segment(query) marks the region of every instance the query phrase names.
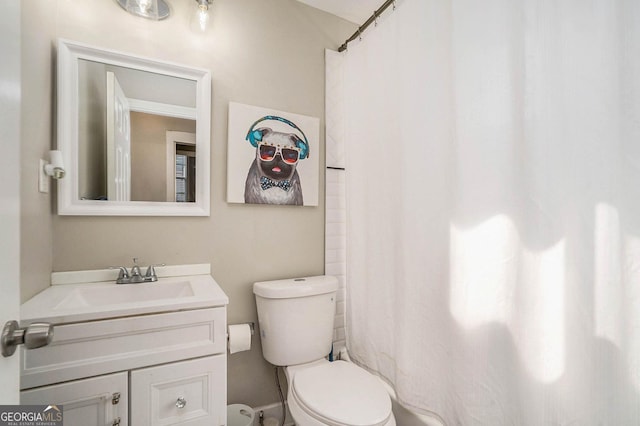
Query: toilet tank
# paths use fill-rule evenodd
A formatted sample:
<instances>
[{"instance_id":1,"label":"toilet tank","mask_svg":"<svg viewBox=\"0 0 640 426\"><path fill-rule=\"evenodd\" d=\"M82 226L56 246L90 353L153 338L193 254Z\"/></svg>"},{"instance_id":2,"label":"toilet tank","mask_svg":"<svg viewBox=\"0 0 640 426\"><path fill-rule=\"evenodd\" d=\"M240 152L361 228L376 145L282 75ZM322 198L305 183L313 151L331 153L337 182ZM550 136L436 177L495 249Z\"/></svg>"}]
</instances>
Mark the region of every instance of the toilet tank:
<instances>
[{"instance_id":1,"label":"toilet tank","mask_svg":"<svg viewBox=\"0 0 640 426\"><path fill-rule=\"evenodd\" d=\"M334 276L316 276L303 278L258 282L254 284L253 289L256 299L258 317L263 355L266 360L275 366L287 366L305 363L321 359L330 353L333 337L334 320L338 282Z\"/></svg>"}]
</instances>

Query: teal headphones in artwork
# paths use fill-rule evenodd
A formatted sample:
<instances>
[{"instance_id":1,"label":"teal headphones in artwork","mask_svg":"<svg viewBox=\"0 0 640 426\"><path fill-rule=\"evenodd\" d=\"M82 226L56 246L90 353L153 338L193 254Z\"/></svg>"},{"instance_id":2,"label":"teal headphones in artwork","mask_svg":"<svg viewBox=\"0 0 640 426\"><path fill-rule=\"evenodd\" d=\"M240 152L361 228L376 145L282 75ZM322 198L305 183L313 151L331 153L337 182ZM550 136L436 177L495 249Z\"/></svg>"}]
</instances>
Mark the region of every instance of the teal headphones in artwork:
<instances>
[{"instance_id":1,"label":"teal headphones in artwork","mask_svg":"<svg viewBox=\"0 0 640 426\"><path fill-rule=\"evenodd\" d=\"M309 154L309 144L306 136L302 130L294 123L284 118L277 116L267 115L254 122L247 134L246 139L250 142L253 147L257 147L263 136L262 132L254 129L257 124L264 121L271 120L282 122L299 131L304 139L297 138L295 145L300 151L300 159L308 158Z\"/></svg>"}]
</instances>

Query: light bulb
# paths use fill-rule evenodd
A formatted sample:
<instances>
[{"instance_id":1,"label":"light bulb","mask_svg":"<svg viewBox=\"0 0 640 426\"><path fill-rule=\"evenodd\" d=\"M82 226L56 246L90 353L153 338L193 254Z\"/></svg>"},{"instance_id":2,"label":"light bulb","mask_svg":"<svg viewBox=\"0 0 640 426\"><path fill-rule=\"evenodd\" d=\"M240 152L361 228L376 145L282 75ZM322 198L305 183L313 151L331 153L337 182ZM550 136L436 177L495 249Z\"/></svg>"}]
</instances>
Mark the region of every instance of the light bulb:
<instances>
[{"instance_id":1,"label":"light bulb","mask_svg":"<svg viewBox=\"0 0 640 426\"><path fill-rule=\"evenodd\" d=\"M205 31L207 27L209 19L208 8L206 7L201 6L199 7L198 16L198 24L199 28L201 31Z\"/></svg>"},{"instance_id":2,"label":"light bulb","mask_svg":"<svg viewBox=\"0 0 640 426\"><path fill-rule=\"evenodd\" d=\"M208 0L196 0L198 4L197 8L191 20L191 29L196 32L203 33L207 31L209 27L209 23L210 19L209 14L209 4Z\"/></svg>"}]
</instances>

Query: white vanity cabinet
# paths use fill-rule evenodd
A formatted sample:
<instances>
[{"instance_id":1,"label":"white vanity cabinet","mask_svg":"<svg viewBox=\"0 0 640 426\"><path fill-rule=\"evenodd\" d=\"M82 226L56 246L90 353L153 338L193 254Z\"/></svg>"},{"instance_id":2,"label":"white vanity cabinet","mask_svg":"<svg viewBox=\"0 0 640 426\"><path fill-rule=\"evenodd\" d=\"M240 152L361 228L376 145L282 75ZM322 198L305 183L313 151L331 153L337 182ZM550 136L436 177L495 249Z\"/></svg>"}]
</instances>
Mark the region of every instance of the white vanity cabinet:
<instances>
[{"instance_id":1,"label":"white vanity cabinet","mask_svg":"<svg viewBox=\"0 0 640 426\"><path fill-rule=\"evenodd\" d=\"M222 426L226 424L226 347L226 306L229 300L209 274L199 276L183 276L162 281L142 292L143 284L133 287L100 284L53 286L47 295L42 293L22 306L23 323L48 321L54 324L54 339L48 346L21 352L21 404L63 405L64 426L130 426L183 425ZM93 294L107 295L119 303L109 306L86 306ZM133 290L156 297L152 302L143 301L126 302ZM176 288L175 282L179 283L183 294L165 300L158 298L169 289ZM127 297L111 293L126 292ZM95 297L96 304L105 300ZM79 308L72 309L77 299ZM46 311L47 302L52 308Z\"/></svg>"},{"instance_id":2,"label":"white vanity cabinet","mask_svg":"<svg viewBox=\"0 0 640 426\"><path fill-rule=\"evenodd\" d=\"M63 404L65 426L128 426L148 426L176 424L209 426L224 425L226 421L226 307L218 307L71 324L63 324L55 327L54 339L50 345L36 350L22 352L21 400L22 404ZM112 396L120 393L117 403L112 403Z\"/></svg>"},{"instance_id":3,"label":"white vanity cabinet","mask_svg":"<svg viewBox=\"0 0 640 426\"><path fill-rule=\"evenodd\" d=\"M224 356L220 355L141 369L132 371L130 378L131 400L130 411L132 425L222 425L226 423L221 414L226 412L226 360Z\"/></svg>"},{"instance_id":4,"label":"white vanity cabinet","mask_svg":"<svg viewBox=\"0 0 640 426\"><path fill-rule=\"evenodd\" d=\"M65 426L182 425L207 426L225 424L225 419L221 414L226 412L226 360L223 354L113 374L21 391L21 403L29 405L42 405L47 404L63 406Z\"/></svg>"},{"instance_id":5,"label":"white vanity cabinet","mask_svg":"<svg viewBox=\"0 0 640 426\"><path fill-rule=\"evenodd\" d=\"M81 426L128 425L128 376L126 372L108 375L37 388L21 392L21 403L25 405L63 405L64 426Z\"/></svg>"}]
</instances>

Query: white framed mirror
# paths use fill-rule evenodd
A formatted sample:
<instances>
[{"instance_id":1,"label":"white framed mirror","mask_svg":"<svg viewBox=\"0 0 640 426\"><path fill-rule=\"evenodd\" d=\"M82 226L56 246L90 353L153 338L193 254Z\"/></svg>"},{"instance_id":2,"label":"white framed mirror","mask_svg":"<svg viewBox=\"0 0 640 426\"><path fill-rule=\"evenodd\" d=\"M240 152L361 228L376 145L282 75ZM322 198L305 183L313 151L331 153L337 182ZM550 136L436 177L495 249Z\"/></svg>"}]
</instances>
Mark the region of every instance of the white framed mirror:
<instances>
[{"instance_id":1,"label":"white framed mirror","mask_svg":"<svg viewBox=\"0 0 640 426\"><path fill-rule=\"evenodd\" d=\"M57 149L62 151L67 174L58 183L58 215L126 216L210 216L210 140L211 76L210 71L99 48L60 38L58 42L57 91Z\"/></svg>"}]
</instances>

